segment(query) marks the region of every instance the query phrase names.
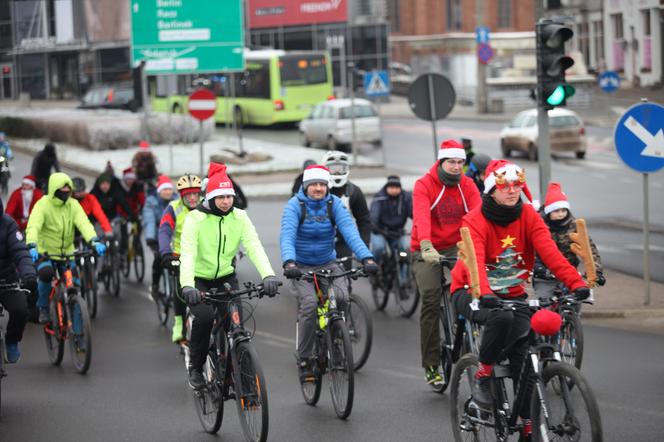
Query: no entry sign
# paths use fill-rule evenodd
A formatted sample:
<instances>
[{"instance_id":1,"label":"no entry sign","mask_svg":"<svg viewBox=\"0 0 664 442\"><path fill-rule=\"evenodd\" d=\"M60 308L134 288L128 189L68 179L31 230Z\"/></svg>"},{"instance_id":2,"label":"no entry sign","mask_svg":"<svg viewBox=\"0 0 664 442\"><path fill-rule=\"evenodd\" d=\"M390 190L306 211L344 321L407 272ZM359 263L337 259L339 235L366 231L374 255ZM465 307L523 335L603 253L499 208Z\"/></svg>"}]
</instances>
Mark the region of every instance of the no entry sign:
<instances>
[{"instance_id":1,"label":"no entry sign","mask_svg":"<svg viewBox=\"0 0 664 442\"><path fill-rule=\"evenodd\" d=\"M196 90L189 96L188 105L189 112L193 118L203 121L213 116L216 111L216 95L208 89L202 88Z\"/></svg>"}]
</instances>

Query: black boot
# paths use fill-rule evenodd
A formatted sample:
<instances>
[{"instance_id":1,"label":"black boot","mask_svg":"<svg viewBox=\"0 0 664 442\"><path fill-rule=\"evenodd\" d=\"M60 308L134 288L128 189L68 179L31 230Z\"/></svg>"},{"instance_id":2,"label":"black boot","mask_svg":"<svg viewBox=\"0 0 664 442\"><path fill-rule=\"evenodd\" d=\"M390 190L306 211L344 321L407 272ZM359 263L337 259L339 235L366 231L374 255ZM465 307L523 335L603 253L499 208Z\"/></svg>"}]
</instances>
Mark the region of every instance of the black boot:
<instances>
[{"instance_id":1,"label":"black boot","mask_svg":"<svg viewBox=\"0 0 664 442\"><path fill-rule=\"evenodd\" d=\"M195 390L201 390L205 387L206 383L201 370L190 366L189 371L188 381L191 388Z\"/></svg>"}]
</instances>

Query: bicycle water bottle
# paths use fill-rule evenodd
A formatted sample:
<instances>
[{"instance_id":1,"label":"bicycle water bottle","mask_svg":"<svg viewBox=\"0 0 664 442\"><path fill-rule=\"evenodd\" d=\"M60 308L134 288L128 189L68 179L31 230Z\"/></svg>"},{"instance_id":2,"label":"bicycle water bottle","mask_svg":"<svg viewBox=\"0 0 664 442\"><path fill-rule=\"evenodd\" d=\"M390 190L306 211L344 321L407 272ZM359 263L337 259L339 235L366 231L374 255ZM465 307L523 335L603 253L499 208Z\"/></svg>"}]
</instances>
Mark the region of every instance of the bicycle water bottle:
<instances>
[{"instance_id":1,"label":"bicycle water bottle","mask_svg":"<svg viewBox=\"0 0 664 442\"><path fill-rule=\"evenodd\" d=\"M319 319L319 329L324 330L327 325L328 321L328 319L326 315L329 310L329 300L327 300L323 306L317 308L317 312Z\"/></svg>"}]
</instances>

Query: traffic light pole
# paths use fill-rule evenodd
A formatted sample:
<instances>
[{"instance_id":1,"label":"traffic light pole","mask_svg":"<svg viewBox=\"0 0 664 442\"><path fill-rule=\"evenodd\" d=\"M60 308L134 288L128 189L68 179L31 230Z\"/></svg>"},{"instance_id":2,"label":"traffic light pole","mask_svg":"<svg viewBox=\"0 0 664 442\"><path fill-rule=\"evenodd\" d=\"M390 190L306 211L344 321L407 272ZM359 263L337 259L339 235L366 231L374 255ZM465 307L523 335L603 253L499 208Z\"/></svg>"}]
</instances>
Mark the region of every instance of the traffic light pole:
<instances>
[{"instance_id":1,"label":"traffic light pole","mask_svg":"<svg viewBox=\"0 0 664 442\"><path fill-rule=\"evenodd\" d=\"M551 160L550 147L549 126L548 111L541 106L538 106L538 111L537 115L538 121L538 133L537 148L538 156L540 200L543 205L548 185L551 179Z\"/></svg>"}]
</instances>

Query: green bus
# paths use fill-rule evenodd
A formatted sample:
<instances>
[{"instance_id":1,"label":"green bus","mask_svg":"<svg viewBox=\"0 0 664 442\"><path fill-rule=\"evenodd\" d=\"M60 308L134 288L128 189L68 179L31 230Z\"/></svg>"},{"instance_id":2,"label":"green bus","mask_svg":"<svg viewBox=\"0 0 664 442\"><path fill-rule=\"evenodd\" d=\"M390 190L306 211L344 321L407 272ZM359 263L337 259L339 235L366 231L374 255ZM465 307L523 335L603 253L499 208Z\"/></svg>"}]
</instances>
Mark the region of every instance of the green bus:
<instances>
[{"instance_id":1,"label":"green bus","mask_svg":"<svg viewBox=\"0 0 664 442\"><path fill-rule=\"evenodd\" d=\"M281 123L294 123L306 118L312 109L317 103L333 98L333 83L331 65L327 52L319 51L247 50L245 54L245 71L231 74L227 73L185 75L160 75L148 77L148 87L153 111L160 112L187 113L187 96L199 85L209 88L217 97L217 109L214 117L217 123L231 123L265 126Z\"/></svg>"}]
</instances>

